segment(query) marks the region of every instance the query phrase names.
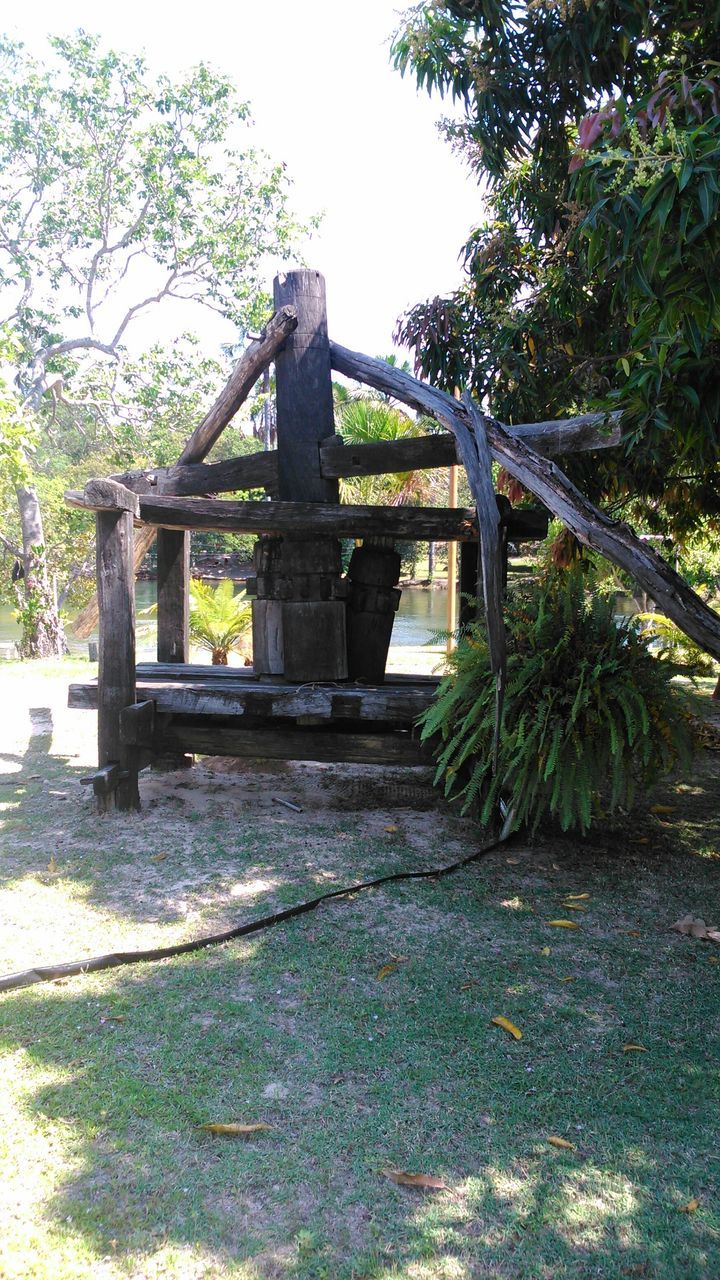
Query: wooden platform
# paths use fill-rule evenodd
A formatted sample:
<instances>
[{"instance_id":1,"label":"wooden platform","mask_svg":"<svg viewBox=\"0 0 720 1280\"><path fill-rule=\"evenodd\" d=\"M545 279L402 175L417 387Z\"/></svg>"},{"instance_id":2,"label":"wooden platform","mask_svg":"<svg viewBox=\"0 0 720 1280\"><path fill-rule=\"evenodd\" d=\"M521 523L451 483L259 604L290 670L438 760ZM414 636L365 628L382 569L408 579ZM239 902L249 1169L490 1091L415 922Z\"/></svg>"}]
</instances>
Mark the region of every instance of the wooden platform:
<instances>
[{"instance_id":1,"label":"wooden platform","mask_svg":"<svg viewBox=\"0 0 720 1280\"><path fill-rule=\"evenodd\" d=\"M153 754L192 753L261 758L417 765L430 763L429 751L421 745L415 725L418 716L430 705L439 680L434 677L390 675L382 685L366 685L350 682L297 684L255 676L251 668L212 667L203 665L140 663L136 670L136 701L154 704L153 729L142 744ZM68 706L78 709L96 709L99 702L97 681L70 684Z\"/></svg>"}]
</instances>

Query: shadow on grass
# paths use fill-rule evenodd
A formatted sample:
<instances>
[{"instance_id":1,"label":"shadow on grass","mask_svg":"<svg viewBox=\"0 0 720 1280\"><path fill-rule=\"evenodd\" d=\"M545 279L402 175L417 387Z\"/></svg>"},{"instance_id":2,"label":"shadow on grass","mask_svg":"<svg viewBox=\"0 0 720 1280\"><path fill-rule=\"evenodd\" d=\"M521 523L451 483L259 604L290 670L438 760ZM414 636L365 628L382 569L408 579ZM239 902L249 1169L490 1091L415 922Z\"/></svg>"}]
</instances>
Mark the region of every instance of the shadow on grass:
<instances>
[{"instance_id":1,"label":"shadow on grass","mask_svg":"<svg viewBox=\"0 0 720 1280\"><path fill-rule=\"evenodd\" d=\"M196 1276L204 1258L213 1277L233 1274L240 1263L261 1280L358 1280L362 1277L578 1277L702 1277L720 1274L718 1223L712 1213L710 1171L715 1143L703 1037L694 1056L681 1044L645 1073L621 1057L598 1063L588 1039L563 1027L555 1042L548 1022L547 1050L488 1034L487 1013L471 1014L459 989L450 949L434 948L390 991L355 980L368 940L362 921L347 920L341 931L329 919L278 930L263 940L172 963L18 993L0 1005L0 1029L27 1091L17 1133L38 1132L65 1146L68 1165L41 1208L45 1249L50 1259L61 1241L74 1240L79 1260L115 1258L119 1273L156 1274L151 1265L170 1262L174 1277ZM381 1172L391 1167L440 1175L451 1189L428 1195L393 1185ZM273 1129L250 1140L211 1137L197 1126L228 1120L272 1123ZM570 1132L576 1151L555 1151L546 1136ZM692 1216L678 1211L692 1194L700 1197L702 1209Z\"/></svg>"}]
</instances>

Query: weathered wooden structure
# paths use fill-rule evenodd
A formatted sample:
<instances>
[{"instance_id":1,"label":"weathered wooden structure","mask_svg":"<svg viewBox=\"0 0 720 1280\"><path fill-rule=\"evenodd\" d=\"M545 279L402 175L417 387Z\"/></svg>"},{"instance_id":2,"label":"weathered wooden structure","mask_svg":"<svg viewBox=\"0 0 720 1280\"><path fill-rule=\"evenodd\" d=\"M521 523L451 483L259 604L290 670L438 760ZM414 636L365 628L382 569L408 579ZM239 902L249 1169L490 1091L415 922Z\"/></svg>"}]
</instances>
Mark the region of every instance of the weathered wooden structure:
<instances>
[{"instance_id":1,"label":"weathered wooden structure","mask_svg":"<svg viewBox=\"0 0 720 1280\"><path fill-rule=\"evenodd\" d=\"M70 706L98 709L98 769L91 777L101 809L138 807L138 771L156 756L188 752L259 757L413 764L425 759L413 726L433 695L437 681L411 675L385 676L385 662L399 596L396 540L456 541L461 545L461 590L477 592L478 576L497 591L508 541L542 536L548 510L515 510L488 490L491 453L555 510L558 493L568 483L547 455L616 445L617 427L595 416L506 428L483 416L468 397L461 403L388 366L332 344L328 339L323 278L314 271L297 271L276 279L274 318L241 359L222 395L192 436L175 466L91 481L67 501L96 511L99 668L98 682L70 685ZM189 536L192 529L256 533L252 669L199 666L188 663ZM453 433L363 446L346 446L334 431L331 374L333 369L376 387L437 418ZM349 506L338 501L338 478L450 465L464 461L478 506L470 509ZM203 460L265 367L276 361L278 447L276 451L209 464ZM135 665L134 571L155 536L158 540L158 663ZM258 502L227 500L215 495L264 486L269 498ZM347 575L340 571L340 538L357 540ZM486 533L479 553L478 510ZM504 641L495 634L495 654Z\"/></svg>"}]
</instances>

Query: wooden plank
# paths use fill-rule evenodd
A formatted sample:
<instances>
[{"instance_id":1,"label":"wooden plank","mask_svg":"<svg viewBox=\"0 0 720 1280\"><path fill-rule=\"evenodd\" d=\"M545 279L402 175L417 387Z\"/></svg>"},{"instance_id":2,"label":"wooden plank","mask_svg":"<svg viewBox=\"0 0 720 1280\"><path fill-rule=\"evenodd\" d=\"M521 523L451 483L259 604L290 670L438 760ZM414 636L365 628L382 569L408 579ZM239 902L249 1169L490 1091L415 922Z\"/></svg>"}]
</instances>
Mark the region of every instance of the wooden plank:
<instances>
[{"instance_id":1,"label":"wooden plank","mask_svg":"<svg viewBox=\"0 0 720 1280\"><path fill-rule=\"evenodd\" d=\"M102 809L138 809L139 805L136 756L133 749L123 744L120 731L120 711L135 702L135 607L133 557L133 517L129 511L99 511L96 516L97 581L100 616L98 651L98 766L117 764L126 775L115 790L99 800Z\"/></svg>"},{"instance_id":2,"label":"wooden plank","mask_svg":"<svg viewBox=\"0 0 720 1280\"><path fill-rule=\"evenodd\" d=\"M148 681L139 677L136 688L137 699L154 703L157 714L204 715L293 719L299 716L312 716L324 720L344 719L399 722L410 724L428 707L434 696L436 683L367 686L356 684L338 685L288 685L264 682L230 681L186 682L169 679ZM97 706L97 684L70 684L68 706L77 709L92 709Z\"/></svg>"},{"instance_id":3,"label":"wooden plank","mask_svg":"<svg viewBox=\"0 0 720 1280\"><path fill-rule=\"evenodd\" d=\"M405 540L435 540L452 541L476 538L478 532L474 509L427 508L406 506L376 506L327 504L316 502L236 502L229 500L140 495L141 520L150 524L171 528L235 532L272 532L310 536L353 537L385 536Z\"/></svg>"},{"instance_id":4,"label":"wooden plank","mask_svg":"<svg viewBox=\"0 0 720 1280\"><path fill-rule=\"evenodd\" d=\"M155 721L155 703L151 700L140 701L122 709L120 713L120 736L123 743L129 746L139 746L145 743L153 733Z\"/></svg>"},{"instance_id":5,"label":"wooden plank","mask_svg":"<svg viewBox=\"0 0 720 1280\"><path fill-rule=\"evenodd\" d=\"M223 725L184 723L155 734L152 743L154 751L173 753L184 750L199 754L231 756L260 759L310 760L325 762L343 762L377 764L411 765L432 764L432 754L408 732L358 734L334 732L309 728L303 729L276 728L243 730Z\"/></svg>"},{"instance_id":6,"label":"wooden plank","mask_svg":"<svg viewBox=\"0 0 720 1280\"><path fill-rule=\"evenodd\" d=\"M186 663L189 658L189 599L190 577L190 534L182 530L159 529L157 540L157 657L159 662Z\"/></svg>"}]
</instances>

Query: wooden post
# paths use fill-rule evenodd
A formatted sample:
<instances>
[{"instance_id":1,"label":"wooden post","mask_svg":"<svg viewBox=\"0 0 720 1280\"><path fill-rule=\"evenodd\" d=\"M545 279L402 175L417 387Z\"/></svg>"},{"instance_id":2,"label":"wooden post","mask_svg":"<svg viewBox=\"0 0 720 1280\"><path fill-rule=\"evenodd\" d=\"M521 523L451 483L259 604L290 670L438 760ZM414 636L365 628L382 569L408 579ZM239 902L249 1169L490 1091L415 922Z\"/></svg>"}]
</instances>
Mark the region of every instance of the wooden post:
<instances>
[{"instance_id":1,"label":"wooden post","mask_svg":"<svg viewBox=\"0 0 720 1280\"><path fill-rule=\"evenodd\" d=\"M276 357L278 488L280 500L316 503L338 503L338 479L324 479L320 469L320 442L335 434L324 278L316 271L293 271L275 278L274 297L276 309L292 308L297 315L297 327ZM340 571L339 541L311 534L301 538L285 537L281 543L276 582L264 590L258 580L258 601L253 604L255 655L270 668L274 655L282 653L285 679L296 681L335 680L347 678L345 608ZM271 607L274 600L281 600L282 636L278 632L277 610ZM262 633L272 626L272 635Z\"/></svg>"},{"instance_id":2,"label":"wooden post","mask_svg":"<svg viewBox=\"0 0 720 1280\"><path fill-rule=\"evenodd\" d=\"M454 541L447 544L447 603L446 626L447 634L446 650L449 655L455 649L455 640L454 635L457 625L457 545ZM457 507L458 487L458 465L452 465L449 470L449 507L453 508Z\"/></svg>"},{"instance_id":3,"label":"wooden post","mask_svg":"<svg viewBox=\"0 0 720 1280\"><path fill-rule=\"evenodd\" d=\"M189 659L189 627L190 533L183 530L158 529L157 537L157 662L176 663L187 663Z\"/></svg>"},{"instance_id":4,"label":"wooden post","mask_svg":"<svg viewBox=\"0 0 720 1280\"><path fill-rule=\"evenodd\" d=\"M133 560L133 517L132 510L97 510L96 519L97 557L97 581L99 612L98 730L98 760L100 769L113 764L120 765L120 780L116 789L98 797L99 811L139 809L137 749L121 742L120 711L136 702L134 565Z\"/></svg>"},{"instance_id":5,"label":"wooden post","mask_svg":"<svg viewBox=\"0 0 720 1280\"><path fill-rule=\"evenodd\" d=\"M459 623L462 628L476 620L478 616L479 586L479 544L475 542L462 542L460 546L460 594Z\"/></svg>"},{"instance_id":6,"label":"wooden post","mask_svg":"<svg viewBox=\"0 0 720 1280\"><path fill-rule=\"evenodd\" d=\"M353 551L348 570L350 588L347 619L348 639L348 669L350 679L380 684L384 679L394 619L401 597L397 584L400 575L401 559L390 538L372 537Z\"/></svg>"}]
</instances>

